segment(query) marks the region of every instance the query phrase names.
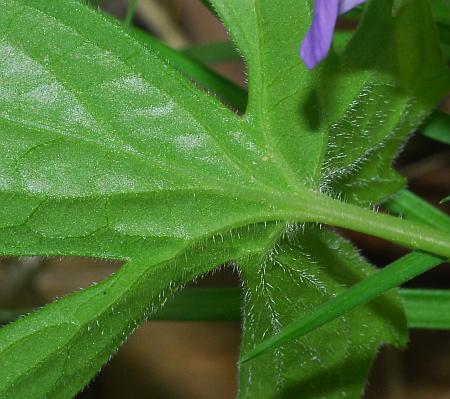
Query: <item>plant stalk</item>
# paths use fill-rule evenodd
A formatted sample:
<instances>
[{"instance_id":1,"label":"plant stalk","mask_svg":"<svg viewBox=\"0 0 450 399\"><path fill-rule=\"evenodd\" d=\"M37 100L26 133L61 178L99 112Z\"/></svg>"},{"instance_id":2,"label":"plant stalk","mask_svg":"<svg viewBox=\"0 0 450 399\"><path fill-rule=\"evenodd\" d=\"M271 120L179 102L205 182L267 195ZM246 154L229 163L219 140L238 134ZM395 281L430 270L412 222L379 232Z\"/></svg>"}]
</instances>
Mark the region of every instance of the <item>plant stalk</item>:
<instances>
[{"instance_id":1,"label":"plant stalk","mask_svg":"<svg viewBox=\"0 0 450 399\"><path fill-rule=\"evenodd\" d=\"M296 216L297 222L315 222L352 230L387 240L409 248L431 253L442 257L446 259L450 258L450 232L441 230L418 223L376 212L337 200L320 194L309 192L313 195L302 195L301 200L302 206Z\"/></svg>"}]
</instances>

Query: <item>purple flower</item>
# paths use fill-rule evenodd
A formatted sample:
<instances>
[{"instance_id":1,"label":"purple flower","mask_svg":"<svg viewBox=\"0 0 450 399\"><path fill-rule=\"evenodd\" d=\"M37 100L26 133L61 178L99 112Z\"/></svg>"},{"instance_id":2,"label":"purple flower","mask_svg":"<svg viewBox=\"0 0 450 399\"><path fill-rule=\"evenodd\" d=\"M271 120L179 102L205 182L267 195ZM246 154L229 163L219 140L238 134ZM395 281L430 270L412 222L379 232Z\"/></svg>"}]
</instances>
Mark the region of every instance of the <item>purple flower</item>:
<instances>
[{"instance_id":1,"label":"purple flower","mask_svg":"<svg viewBox=\"0 0 450 399\"><path fill-rule=\"evenodd\" d=\"M332 42L333 34L336 22L338 16L348 11L352 8L366 1L367 0L315 0L314 13L312 24L303 41L300 50L300 55L308 68L312 69L326 56L330 48Z\"/></svg>"}]
</instances>

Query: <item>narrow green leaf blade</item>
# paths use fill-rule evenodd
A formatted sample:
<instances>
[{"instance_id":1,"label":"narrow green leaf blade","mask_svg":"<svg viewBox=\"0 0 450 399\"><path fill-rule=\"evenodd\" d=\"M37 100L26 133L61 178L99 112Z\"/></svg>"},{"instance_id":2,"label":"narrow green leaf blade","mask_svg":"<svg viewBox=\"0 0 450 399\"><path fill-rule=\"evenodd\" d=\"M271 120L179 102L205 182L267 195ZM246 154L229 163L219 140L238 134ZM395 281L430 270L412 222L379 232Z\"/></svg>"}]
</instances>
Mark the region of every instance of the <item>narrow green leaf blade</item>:
<instances>
[{"instance_id":1,"label":"narrow green leaf blade","mask_svg":"<svg viewBox=\"0 0 450 399\"><path fill-rule=\"evenodd\" d=\"M401 190L394 196L383 204L384 207L395 214L401 215L411 220L423 223L445 231L450 231L450 217L439 209L433 206L409 190Z\"/></svg>"},{"instance_id":2,"label":"narrow green leaf blade","mask_svg":"<svg viewBox=\"0 0 450 399\"><path fill-rule=\"evenodd\" d=\"M450 114L440 111L436 111L429 117L425 123L419 130L423 135L430 138L434 140L440 141L446 144L450 145Z\"/></svg>"},{"instance_id":3,"label":"narrow green leaf blade","mask_svg":"<svg viewBox=\"0 0 450 399\"><path fill-rule=\"evenodd\" d=\"M152 320L191 321L239 321L241 317L241 296L239 288L229 287L219 287L215 288L199 288L185 289L178 293L164 305L164 307L153 316Z\"/></svg>"},{"instance_id":4,"label":"narrow green leaf blade","mask_svg":"<svg viewBox=\"0 0 450 399\"><path fill-rule=\"evenodd\" d=\"M441 329L450 330L450 290L410 289L402 289L400 292L404 301L405 310L407 315L408 325L409 328L424 329Z\"/></svg>"},{"instance_id":5,"label":"narrow green leaf blade","mask_svg":"<svg viewBox=\"0 0 450 399\"><path fill-rule=\"evenodd\" d=\"M205 64L211 64L242 60L241 56L231 41L227 41L223 42L215 42L198 44L187 48L183 49L182 53L201 62Z\"/></svg>"}]
</instances>

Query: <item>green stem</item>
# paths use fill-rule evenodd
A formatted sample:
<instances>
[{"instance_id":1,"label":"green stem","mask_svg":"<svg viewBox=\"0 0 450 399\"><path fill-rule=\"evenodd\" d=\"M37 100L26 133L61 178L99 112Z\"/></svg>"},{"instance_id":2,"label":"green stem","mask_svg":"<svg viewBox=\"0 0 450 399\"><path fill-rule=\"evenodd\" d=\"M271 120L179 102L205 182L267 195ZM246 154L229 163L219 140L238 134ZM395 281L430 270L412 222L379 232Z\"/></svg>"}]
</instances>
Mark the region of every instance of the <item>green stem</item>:
<instances>
[{"instance_id":1,"label":"green stem","mask_svg":"<svg viewBox=\"0 0 450 399\"><path fill-rule=\"evenodd\" d=\"M450 234L446 231L439 230L422 224L405 220L385 214L378 213L330 198L323 195L314 195L310 197L302 196L303 201L302 205L301 213L296 215L298 221L311 222L316 222L352 230L381 238L409 248L432 253L445 258L450 258Z\"/></svg>"}]
</instances>

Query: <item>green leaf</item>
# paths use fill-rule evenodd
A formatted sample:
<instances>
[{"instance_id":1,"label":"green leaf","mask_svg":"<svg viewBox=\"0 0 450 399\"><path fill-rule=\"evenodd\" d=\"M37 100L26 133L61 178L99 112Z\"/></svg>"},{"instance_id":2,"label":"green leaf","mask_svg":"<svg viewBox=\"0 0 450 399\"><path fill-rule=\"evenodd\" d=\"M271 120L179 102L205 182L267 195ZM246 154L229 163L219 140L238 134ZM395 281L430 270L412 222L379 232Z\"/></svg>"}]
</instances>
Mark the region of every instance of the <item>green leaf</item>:
<instances>
[{"instance_id":1,"label":"green leaf","mask_svg":"<svg viewBox=\"0 0 450 399\"><path fill-rule=\"evenodd\" d=\"M277 266L266 281L278 291L273 303L288 323L298 309L308 310L322 299L323 287L329 296L371 273L352 247L333 234L307 225L303 233L301 223L316 222L351 228L415 248L450 256L449 236L422 225L410 223L331 198L329 193L359 204L375 201L398 187L398 179L387 180L392 157L408 134L439 100L448 82L426 4L420 1L403 8L397 17L391 17L388 0L372 11L349 43L356 53L345 51L335 72L308 72L297 57L298 35L307 30L309 2L288 1L282 9L269 0L243 1L215 2L218 11L232 32L249 65L249 107L242 118L205 93L183 75L190 64L181 67L167 60L162 46L146 44L121 26L76 1L0 0L0 210L0 255L75 255L127 260L125 268L101 284L57 302L0 330L1 397L71 397L85 385L131 330L157 307L167 292L222 263L232 261L242 268L247 290L245 326L253 326L259 335L279 328L265 307L266 299L251 294L262 271L276 259L300 279L287 282ZM360 334L351 338L356 345L348 350L344 333L337 338L341 349L335 354L320 349L330 333L315 335L308 352L296 346L287 351L305 356L266 380L279 382L266 392L292 389L291 376L305 370L325 375L330 387L339 386L351 395L361 390L365 371L380 341L402 342L402 315L394 298L384 298L391 306L373 315L364 312L345 327ZM336 160L336 148L356 105L361 115L360 127L383 122L382 129L371 128L374 138L361 137L351 128L340 159ZM301 278L303 271L316 274L309 303L300 301L291 309L281 291L309 290L310 281ZM268 371L267 363L242 370L242 397L258 389L254 380ZM390 46L369 34L372 24L393 35ZM347 358L362 365L357 375L350 375L347 368L338 366ZM342 95L332 103L322 90L341 85ZM259 337L245 330L244 348L253 345ZM379 52L375 64L360 64L358 59L371 59ZM268 358L269 365L280 364L279 354ZM411 51L413 55L404 66L404 53ZM386 112L390 123L377 115ZM367 85L377 87L366 95ZM304 387L319 389L315 382ZM334 267L337 259L343 272ZM348 386L331 383L337 379Z\"/></svg>"},{"instance_id":2,"label":"green leaf","mask_svg":"<svg viewBox=\"0 0 450 399\"><path fill-rule=\"evenodd\" d=\"M408 328L427 329L450 329L450 290L435 290L413 289L403 289L400 292L404 301L405 310L408 316Z\"/></svg>"},{"instance_id":3,"label":"green leaf","mask_svg":"<svg viewBox=\"0 0 450 399\"><path fill-rule=\"evenodd\" d=\"M171 63L171 65L222 99L226 103L235 108L240 112L244 112L247 102L247 93L243 88L225 78L199 62L196 56L187 55L188 51L179 52L170 48L154 37L142 31L134 26L131 30L136 37L152 50Z\"/></svg>"},{"instance_id":4,"label":"green leaf","mask_svg":"<svg viewBox=\"0 0 450 399\"><path fill-rule=\"evenodd\" d=\"M417 252L412 252L362 280L338 295L320 305L312 312L306 315L299 315L293 321L274 336L266 339L241 358L242 363L247 362L261 355L270 349L276 348L286 342L295 338L300 338L327 323L349 312L358 306L366 303L387 291L400 285L442 263L442 259L428 254ZM402 190L394 197L385 203L385 207L391 211L405 216L414 220L423 222L446 231L450 231L450 220L448 216L407 190Z\"/></svg>"},{"instance_id":5,"label":"green leaf","mask_svg":"<svg viewBox=\"0 0 450 399\"><path fill-rule=\"evenodd\" d=\"M39 398L72 397L92 378L120 344L147 312L151 301L158 303L158 293L165 289L165 280L169 271L156 265L154 269L148 268L146 264L130 263L121 269L117 275L95 286L57 302L0 330L0 396L4 398Z\"/></svg>"},{"instance_id":6,"label":"green leaf","mask_svg":"<svg viewBox=\"0 0 450 399\"><path fill-rule=\"evenodd\" d=\"M450 145L450 115L444 112L436 111L428 118L424 124L420 129L421 133L425 136L430 138Z\"/></svg>"},{"instance_id":7,"label":"green leaf","mask_svg":"<svg viewBox=\"0 0 450 399\"><path fill-rule=\"evenodd\" d=\"M299 313L289 325L278 331L276 335L266 339L241 358L241 364L262 356L267 350L277 348L295 338L300 339L306 344L307 340L305 335L327 324L328 329L333 320L348 314L357 307L367 303L380 295L421 274L440 264L443 260L424 253L412 252L359 282L341 293L318 306L308 313Z\"/></svg>"},{"instance_id":8,"label":"green leaf","mask_svg":"<svg viewBox=\"0 0 450 399\"><path fill-rule=\"evenodd\" d=\"M2 148L5 155L0 162L2 173L2 254L64 254L126 259L137 253L142 257L153 255L157 246L170 241L171 250L179 251L198 238L208 236L208 232L227 231L240 225L262 221L293 218L316 221L315 215L308 219L307 203L316 204L319 196L305 191L303 185L294 188L280 165L273 160L254 126L238 117L189 83L160 59L125 34L122 30L75 2L55 6L50 2L8 2L2 17L2 50L5 61L2 70ZM31 40L23 22L32 21L39 40ZM334 204L352 209L321 196L325 209ZM172 206L163 200L176 197ZM222 213L220 201L229 209ZM21 21L14 20L20 8ZM75 214L78 224L71 223ZM168 211L171 218L162 217Z\"/></svg>"},{"instance_id":9,"label":"green leaf","mask_svg":"<svg viewBox=\"0 0 450 399\"><path fill-rule=\"evenodd\" d=\"M181 253L172 259L154 264L142 261L131 261L121 268L118 273L100 283L80 292L71 295L11 324L0 330L0 398L71 398L91 379L141 321L152 316L182 283L190 280L211 268L211 252L219 265L229 259L238 258L258 245L257 240L239 239L247 231L235 231L228 236L215 237L201 244L209 247L208 253L194 247L188 252ZM253 230L253 237L258 237L258 230ZM191 265L195 258L195 266ZM264 231L261 225L259 230Z\"/></svg>"},{"instance_id":10,"label":"green leaf","mask_svg":"<svg viewBox=\"0 0 450 399\"><path fill-rule=\"evenodd\" d=\"M388 161L394 159L397 154L399 144L428 113L436 96L443 95L449 88L449 74L441 68L442 63L436 29L429 13L427 1L420 1L401 7L396 17L391 16L391 1L370 2L358 29L353 36L342 56L329 58L324 68L326 76L321 90L324 94L326 114L331 123L324 173L334 181L329 186L331 191L350 201L362 204L373 203L398 191L403 185L402 179L392 170ZM444 84L444 89L435 83L439 80ZM389 101L390 107L386 108L383 101ZM353 100L352 107L347 106ZM410 59L411 53L416 58ZM335 101L337 95L341 100ZM376 20L380 23L369 23ZM423 14L429 15L424 19Z\"/></svg>"},{"instance_id":11,"label":"green leaf","mask_svg":"<svg viewBox=\"0 0 450 399\"><path fill-rule=\"evenodd\" d=\"M362 392L367 373L380 342L388 342L400 345L405 343L406 326L402 308L394 293L363 307L359 308L299 339L280 346L247 363L240 363L240 396L245 398L304 397L318 398L359 397ZM297 234L279 243L273 254L262 261L249 262L243 269L245 284L243 339L242 350L245 360L247 352L251 354L255 343L281 332L286 332L294 318L300 317L304 320L311 320L310 315L316 314L316 307L330 299L346 293L346 288L363 279L359 284L363 284L374 271L359 255L352 245L332 233L313 228L305 231L309 234ZM331 305L328 310L335 311Z\"/></svg>"},{"instance_id":12,"label":"green leaf","mask_svg":"<svg viewBox=\"0 0 450 399\"><path fill-rule=\"evenodd\" d=\"M36 2L9 2L2 14L2 63L1 149L4 156L0 162L2 185L0 200L2 208L0 251L4 254L36 253L89 256L122 259L133 257L150 257L162 253L165 245L168 252L176 254L196 241L220 230L228 231L243 224L252 223L251 195L245 187L257 195L253 210L267 220L267 213L261 210L259 187L266 192L276 192L284 180L281 170L269 160L261 161L263 150L251 141L239 118L208 95L198 90L174 70L115 26L75 1L56 7L50 1ZM31 40L22 26L31 19L40 40ZM274 209L273 201L268 200L267 209ZM14 19L20 9L21 21ZM221 201L228 211L221 210Z\"/></svg>"}]
</instances>

